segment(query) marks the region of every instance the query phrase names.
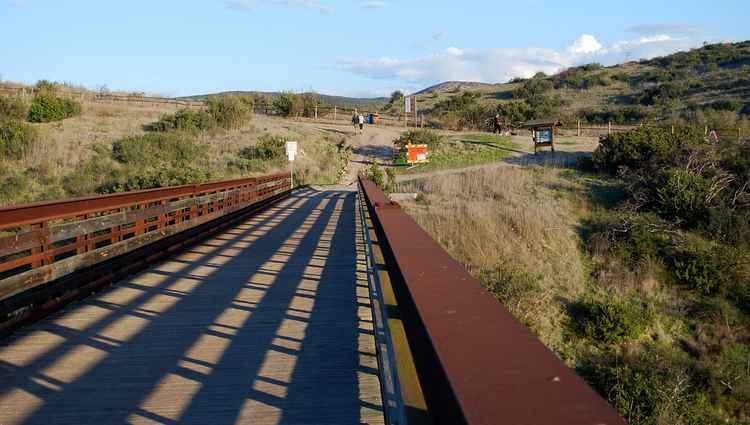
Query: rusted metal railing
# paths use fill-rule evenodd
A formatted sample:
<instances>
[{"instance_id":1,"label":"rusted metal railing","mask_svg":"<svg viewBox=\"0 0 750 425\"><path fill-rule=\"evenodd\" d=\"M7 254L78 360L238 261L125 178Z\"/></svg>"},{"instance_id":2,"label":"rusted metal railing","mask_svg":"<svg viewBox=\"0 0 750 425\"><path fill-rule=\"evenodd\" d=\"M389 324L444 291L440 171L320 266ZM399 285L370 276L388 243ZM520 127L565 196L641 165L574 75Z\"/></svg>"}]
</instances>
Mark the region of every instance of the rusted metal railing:
<instances>
[{"instance_id":1,"label":"rusted metal railing","mask_svg":"<svg viewBox=\"0 0 750 425\"><path fill-rule=\"evenodd\" d=\"M559 425L600 424L625 424L613 408L537 339L530 331L519 322L396 204L370 181L360 176L359 182L385 257L391 280L425 397L430 417L438 424L554 424Z\"/></svg>"},{"instance_id":2,"label":"rusted metal railing","mask_svg":"<svg viewBox=\"0 0 750 425\"><path fill-rule=\"evenodd\" d=\"M289 173L268 176L194 185L190 185L15 206L0 208L0 231L7 235L0 237L0 305L20 294L31 291L64 277L171 237L287 193L290 189ZM4 308L6 314L11 310Z\"/></svg>"}]
</instances>

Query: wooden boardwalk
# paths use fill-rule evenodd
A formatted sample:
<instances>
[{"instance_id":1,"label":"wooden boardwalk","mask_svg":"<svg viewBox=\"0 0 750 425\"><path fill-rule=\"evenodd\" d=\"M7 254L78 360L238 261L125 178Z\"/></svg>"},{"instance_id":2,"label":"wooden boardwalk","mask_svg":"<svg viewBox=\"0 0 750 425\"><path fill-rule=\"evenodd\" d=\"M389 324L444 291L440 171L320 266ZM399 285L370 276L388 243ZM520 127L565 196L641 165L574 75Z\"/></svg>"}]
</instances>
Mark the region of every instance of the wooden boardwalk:
<instances>
[{"instance_id":1,"label":"wooden boardwalk","mask_svg":"<svg viewBox=\"0 0 750 425\"><path fill-rule=\"evenodd\" d=\"M0 341L0 424L65 424L148 423L244 424L384 424L381 392L360 223L356 217L356 192L304 190L236 227L142 273L102 291Z\"/></svg>"}]
</instances>

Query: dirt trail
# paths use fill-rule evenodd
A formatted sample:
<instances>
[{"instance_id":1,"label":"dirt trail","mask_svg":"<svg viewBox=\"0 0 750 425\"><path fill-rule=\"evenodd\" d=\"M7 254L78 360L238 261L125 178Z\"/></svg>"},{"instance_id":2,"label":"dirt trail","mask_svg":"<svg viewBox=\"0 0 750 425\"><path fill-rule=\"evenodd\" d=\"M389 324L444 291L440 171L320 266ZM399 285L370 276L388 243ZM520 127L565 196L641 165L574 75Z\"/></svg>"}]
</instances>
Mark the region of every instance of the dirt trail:
<instances>
[{"instance_id":1,"label":"dirt trail","mask_svg":"<svg viewBox=\"0 0 750 425\"><path fill-rule=\"evenodd\" d=\"M421 173L398 174L395 178L397 182L458 173L469 171L502 167L538 165L567 167L573 165L580 157L589 155L598 145L598 138L590 137L561 137L554 154L546 149L536 154L533 153L533 147L529 136L513 136L513 140L521 149L512 151L510 156L499 162L469 166L460 168L435 170ZM382 166L391 166L393 141L401 135L404 129L395 127L366 126L362 135L350 125L302 122L297 124L310 130L336 134L346 137L353 150L353 156L346 174L342 178L338 188L353 190L356 186L356 177L361 170L371 164L373 157ZM460 136L466 132L439 131L446 137Z\"/></svg>"},{"instance_id":2,"label":"dirt trail","mask_svg":"<svg viewBox=\"0 0 750 425\"><path fill-rule=\"evenodd\" d=\"M302 123L301 125L316 129L316 130L345 136L353 151L353 156L348 169L339 186L346 187L356 187L356 179L359 172L370 164L373 157L380 165L387 166L391 164L393 141L401 135L403 129L387 127L367 126L361 134L350 125L343 125L312 123Z\"/></svg>"}]
</instances>

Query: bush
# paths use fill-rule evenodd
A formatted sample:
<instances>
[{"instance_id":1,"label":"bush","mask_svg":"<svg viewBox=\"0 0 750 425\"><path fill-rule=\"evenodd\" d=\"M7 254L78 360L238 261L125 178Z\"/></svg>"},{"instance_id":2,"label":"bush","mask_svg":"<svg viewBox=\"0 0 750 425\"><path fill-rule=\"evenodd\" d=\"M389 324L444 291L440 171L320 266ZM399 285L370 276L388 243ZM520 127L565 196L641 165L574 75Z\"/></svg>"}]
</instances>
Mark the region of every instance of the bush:
<instances>
[{"instance_id":1,"label":"bush","mask_svg":"<svg viewBox=\"0 0 750 425\"><path fill-rule=\"evenodd\" d=\"M503 117L506 123L515 124L519 124L529 120L532 116L532 111L528 104L524 101L510 101L512 102L499 103L496 108L496 113Z\"/></svg>"},{"instance_id":2,"label":"bush","mask_svg":"<svg viewBox=\"0 0 750 425\"><path fill-rule=\"evenodd\" d=\"M134 167L147 167L154 166L162 162L174 164L187 164L197 161L204 156L208 146L197 144L193 138L183 133L151 133L143 135L132 136L121 139L113 143L112 157L119 162Z\"/></svg>"},{"instance_id":3,"label":"bush","mask_svg":"<svg viewBox=\"0 0 750 425\"><path fill-rule=\"evenodd\" d=\"M701 425L711 423L724 423L716 420L715 414L696 374L691 360L682 354L655 347L648 346L646 350L631 357L607 354L604 358L592 360L582 373L597 391L602 394L626 421L631 425L667 424Z\"/></svg>"},{"instance_id":4,"label":"bush","mask_svg":"<svg viewBox=\"0 0 750 425\"><path fill-rule=\"evenodd\" d=\"M28 116L29 121L37 123L59 121L71 117L81 114L81 107L80 103L70 99L59 97L54 94L48 92L44 92L35 96L31 105Z\"/></svg>"},{"instance_id":5,"label":"bush","mask_svg":"<svg viewBox=\"0 0 750 425\"><path fill-rule=\"evenodd\" d=\"M413 144L426 144L429 146L434 146L438 145L444 141L443 136L431 130L423 129L417 129L415 130L410 130L406 132L400 137L399 141L403 144L405 144L410 141Z\"/></svg>"},{"instance_id":6,"label":"bush","mask_svg":"<svg viewBox=\"0 0 750 425\"><path fill-rule=\"evenodd\" d=\"M153 167L148 168L130 176L123 182L119 182L105 185L99 188L99 193L109 193L140 190L153 188L175 186L200 183L207 181L212 178L210 172L202 168L192 165L184 165L176 166L166 163L161 163Z\"/></svg>"},{"instance_id":7,"label":"bush","mask_svg":"<svg viewBox=\"0 0 750 425\"><path fill-rule=\"evenodd\" d=\"M745 280L748 276L744 276L747 258L743 258L743 253L735 248L721 245L706 247L691 245L673 252L670 266L673 274L678 283L689 287L704 295L710 295L725 290L737 281Z\"/></svg>"},{"instance_id":8,"label":"bush","mask_svg":"<svg viewBox=\"0 0 750 425\"><path fill-rule=\"evenodd\" d=\"M236 96L220 96L208 98L208 112L220 127L229 130L235 130L240 128L249 120L251 111L246 102Z\"/></svg>"},{"instance_id":9,"label":"bush","mask_svg":"<svg viewBox=\"0 0 750 425\"><path fill-rule=\"evenodd\" d=\"M706 220L708 216L709 204L710 182L695 172L676 168L665 171L658 181L654 194L656 209L662 216L673 219L679 224L685 223L693 225Z\"/></svg>"},{"instance_id":10,"label":"bush","mask_svg":"<svg viewBox=\"0 0 750 425\"><path fill-rule=\"evenodd\" d=\"M383 168L378 165L377 161L374 157L370 166L366 170L366 177L378 186L383 192L392 192L395 186L395 173L393 169L388 169L384 171Z\"/></svg>"},{"instance_id":11,"label":"bush","mask_svg":"<svg viewBox=\"0 0 750 425\"><path fill-rule=\"evenodd\" d=\"M642 303L634 300L623 301L612 299L601 301L595 301L583 306L582 329L586 336L602 343L609 344L615 343L625 340L639 337L646 329L653 319L653 311Z\"/></svg>"},{"instance_id":12,"label":"bush","mask_svg":"<svg viewBox=\"0 0 750 425\"><path fill-rule=\"evenodd\" d=\"M21 98L5 96L0 96L0 121L10 120L10 119L22 121L27 118L29 110L28 105Z\"/></svg>"},{"instance_id":13,"label":"bush","mask_svg":"<svg viewBox=\"0 0 750 425\"><path fill-rule=\"evenodd\" d=\"M677 150L683 143L687 144L696 140L702 140L703 135L701 130L693 128L682 128L673 135L669 129L663 128L649 128L645 127L625 132L611 134L602 138L599 145L593 154L593 160L598 169L615 174L623 166L632 169L653 169L657 166L674 160Z\"/></svg>"},{"instance_id":14,"label":"bush","mask_svg":"<svg viewBox=\"0 0 750 425\"><path fill-rule=\"evenodd\" d=\"M259 138L258 143L254 146L242 149L239 154L240 157L248 160L259 159L269 161L280 160L286 157L286 145L287 139L282 136L264 134Z\"/></svg>"},{"instance_id":15,"label":"bush","mask_svg":"<svg viewBox=\"0 0 750 425\"><path fill-rule=\"evenodd\" d=\"M157 122L153 123L149 126L149 130L154 131L185 131L194 132L211 130L217 127L217 121L212 115L204 111L192 111L184 109L172 114L165 114Z\"/></svg>"},{"instance_id":16,"label":"bush","mask_svg":"<svg viewBox=\"0 0 750 425\"><path fill-rule=\"evenodd\" d=\"M30 125L17 121L10 121L0 122L0 157L8 159L22 159L28 150L37 139L37 131Z\"/></svg>"}]
</instances>

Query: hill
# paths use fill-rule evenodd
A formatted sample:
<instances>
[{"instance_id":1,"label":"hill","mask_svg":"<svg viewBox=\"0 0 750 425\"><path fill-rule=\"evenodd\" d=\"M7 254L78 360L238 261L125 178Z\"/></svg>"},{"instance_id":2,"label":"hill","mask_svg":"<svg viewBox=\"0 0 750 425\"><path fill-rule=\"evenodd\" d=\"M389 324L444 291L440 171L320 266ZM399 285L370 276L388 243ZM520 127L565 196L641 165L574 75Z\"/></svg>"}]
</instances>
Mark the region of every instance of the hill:
<instances>
[{"instance_id":1,"label":"hill","mask_svg":"<svg viewBox=\"0 0 750 425\"><path fill-rule=\"evenodd\" d=\"M555 115L570 121L581 119L585 122L605 123L609 121L620 124L669 119L691 118L698 114L750 115L750 40L745 42L714 44L662 57L606 67L596 63L569 68L550 76L540 73L529 79L517 78L505 84L491 84L453 81L439 84L417 92L420 108L436 126L448 128L475 126L498 112L511 121Z\"/></svg>"},{"instance_id":2,"label":"hill","mask_svg":"<svg viewBox=\"0 0 750 425\"><path fill-rule=\"evenodd\" d=\"M457 81L449 81L438 84L432 86L415 93L414 95L422 95L436 93L444 93L471 90L488 90L497 89L498 85L496 84L483 83L479 82Z\"/></svg>"}]
</instances>

